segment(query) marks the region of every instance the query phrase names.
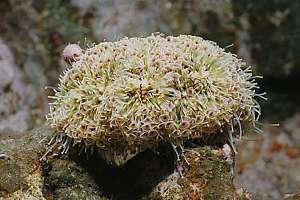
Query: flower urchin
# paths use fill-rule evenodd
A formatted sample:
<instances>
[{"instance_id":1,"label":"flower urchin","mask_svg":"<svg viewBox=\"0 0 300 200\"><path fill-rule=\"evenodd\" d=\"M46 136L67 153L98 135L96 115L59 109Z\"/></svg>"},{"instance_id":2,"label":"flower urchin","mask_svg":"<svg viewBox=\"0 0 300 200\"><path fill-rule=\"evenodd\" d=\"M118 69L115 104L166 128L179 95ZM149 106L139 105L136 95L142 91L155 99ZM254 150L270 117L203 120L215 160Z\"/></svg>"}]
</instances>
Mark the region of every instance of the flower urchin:
<instances>
[{"instance_id":1,"label":"flower urchin","mask_svg":"<svg viewBox=\"0 0 300 200\"><path fill-rule=\"evenodd\" d=\"M65 149L68 143L74 144L78 143L88 147L96 147L106 161L120 165L127 161L130 155L148 148L155 148L160 142L168 142L177 145L189 139L201 137L205 135L220 132L227 133L237 129L241 135L244 125L254 123L260 113L260 108L254 99L257 86L252 76L251 69L246 67L244 63L234 55L226 52L214 43L203 39L199 37L182 35L177 37L163 37L159 35L154 35L144 38L125 38L115 42L104 42L86 50L72 63L72 67L61 77L59 86L53 98L47 118L51 126L67 136L68 140L61 140Z\"/></svg>"}]
</instances>

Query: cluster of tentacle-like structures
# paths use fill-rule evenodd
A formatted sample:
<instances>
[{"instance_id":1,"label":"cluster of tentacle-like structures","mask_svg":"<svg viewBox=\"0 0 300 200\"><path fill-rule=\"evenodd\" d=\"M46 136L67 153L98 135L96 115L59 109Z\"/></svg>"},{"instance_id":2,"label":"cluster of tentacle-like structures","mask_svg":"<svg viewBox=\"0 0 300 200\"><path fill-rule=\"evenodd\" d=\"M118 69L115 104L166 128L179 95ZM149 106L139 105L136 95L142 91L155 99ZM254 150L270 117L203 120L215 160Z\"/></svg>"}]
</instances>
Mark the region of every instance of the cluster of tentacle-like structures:
<instances>
[{"instance_id":1,"label":"cluster of tentacle-like structures","mask_svg":"<svg viewBox=\"0 0 300 200\"><path fill-rule=\"evenodd\" d=\"M234 55L226 52L214 43L203 39L199 37L182 35L177 37L165 37L153 35L145 38L125 38L115 42L104 42L87 49L83 52L61 78L59 86L50 105L50 112L47 117L50 124L60 133L64 133L74 144L79 143L83 144L87 147L92 146L97 148L108 162L116 162L121 164L128 160L127 156L148 148L155 148L160 142L169 142L179 146L183 141L193 138L199 138L208 134L236 131L242 135L243 125L255 122L260 112L259 106L254 99L257 86L252 76L251 69L246 67L244 63Z\"/></svg>"}]
</instances>

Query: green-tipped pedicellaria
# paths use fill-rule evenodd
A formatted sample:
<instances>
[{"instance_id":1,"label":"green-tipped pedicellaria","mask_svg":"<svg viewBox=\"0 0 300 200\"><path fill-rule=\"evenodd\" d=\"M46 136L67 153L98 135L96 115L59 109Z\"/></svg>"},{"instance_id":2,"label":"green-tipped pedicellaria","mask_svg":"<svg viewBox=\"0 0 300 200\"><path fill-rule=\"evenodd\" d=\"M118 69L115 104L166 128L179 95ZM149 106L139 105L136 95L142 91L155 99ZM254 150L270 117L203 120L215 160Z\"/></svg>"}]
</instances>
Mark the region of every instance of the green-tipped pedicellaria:
<instances>
[{"instance_id":1,"label":"green-tipped pedicellaria","mask_svg":"<svg viewBox=\"0 0 300 200\"><path fill-rule=\"evenodd\" d=\"M50 105L50 112L47 117L50 125L60 133L64 133L69 139L61 140L65 149L67 143L82 144L86 147L95 147L108 162L123 164L133 152L139 152L149 148L155 148L160 142L168 142L177 145L191 138L199 138L205 135L236 130L241 134L244 125L254 123L260 112L259 106L254 99L256 84L253 79L250 67L246 68L244 63L234 55L226 52L214 43L203 39L199 37L182 35L177 37L165 37L153 35L145 38L125 38L115 42L103 42L82 52L72 64L71 68L67 70L61 78L59 86Z\"/></svg>"}]
</instances>

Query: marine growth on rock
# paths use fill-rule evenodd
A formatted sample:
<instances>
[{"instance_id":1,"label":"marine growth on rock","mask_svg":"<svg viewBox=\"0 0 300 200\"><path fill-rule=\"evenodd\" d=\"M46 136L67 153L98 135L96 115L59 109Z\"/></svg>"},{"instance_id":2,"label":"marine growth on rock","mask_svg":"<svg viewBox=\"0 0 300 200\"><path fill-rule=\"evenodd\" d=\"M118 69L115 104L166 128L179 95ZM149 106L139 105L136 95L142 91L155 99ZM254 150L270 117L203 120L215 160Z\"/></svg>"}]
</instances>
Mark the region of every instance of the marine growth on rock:
<instances>
[{"instance_id":1,"label":"marine growth on rock","mask_svg":"<svg viewBox=\"0 0 300 200\"><path fill-rule=\"evenodd\" d=\"M245 126L254 125L260 114L260 107L253 97L261 95L255 93L257 86L250 68L233 54L226 52L214 43L195 36L181 35L177 37L156 35L143 38L125 38L115 42L103 42L87 49L82 52L60 78L60 82L50 105L50 112L47 117L49 124L59 133L56 139L60 142L64 152L72 145L79 144L86 149L90 147L99 152L107 162L119 165L123 164L135 154L149 148L153 149L163 142L180 145L187 140L195 138L200 138L209 134L233 134L242 135Z\"/></svg>"}]
</instances>

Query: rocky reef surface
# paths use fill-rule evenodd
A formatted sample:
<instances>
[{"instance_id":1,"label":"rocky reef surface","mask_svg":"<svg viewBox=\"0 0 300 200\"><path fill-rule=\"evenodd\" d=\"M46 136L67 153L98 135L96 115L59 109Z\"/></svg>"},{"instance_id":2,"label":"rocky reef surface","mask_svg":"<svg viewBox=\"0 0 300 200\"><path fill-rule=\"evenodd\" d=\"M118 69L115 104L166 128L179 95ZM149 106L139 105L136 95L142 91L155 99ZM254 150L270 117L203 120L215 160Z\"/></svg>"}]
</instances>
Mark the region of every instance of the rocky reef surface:
<instances>
[{"instance_id":1,"label":"rocky reef surface","mask_svg":"<svg viewBox=\"0 0 300 200\"><path fill-rule=\"evenodd\" d=\"M106 164L99 155L93 155L87 158L85 154L72 153L68 156L64 156L53 154L44 158L45 148L47 142L54 133L45 125L32 131L28 132L23 136L9 137L2 137L0 142L1 146L0 159L0 199L97 199L101 200L110 199L227 199L250 199L250 195L244 189L236 189L233 184L232 163L232 158L231 151L228 145L222 147L212 146L199 146L191 148L184 153L186 160L176 161L171 147L162 145L157 152L146 151L138 155L120 168L116 168Z\"/></svg>"}]
</instances>

